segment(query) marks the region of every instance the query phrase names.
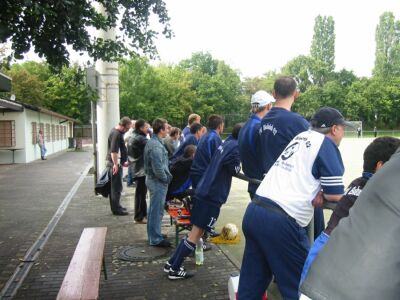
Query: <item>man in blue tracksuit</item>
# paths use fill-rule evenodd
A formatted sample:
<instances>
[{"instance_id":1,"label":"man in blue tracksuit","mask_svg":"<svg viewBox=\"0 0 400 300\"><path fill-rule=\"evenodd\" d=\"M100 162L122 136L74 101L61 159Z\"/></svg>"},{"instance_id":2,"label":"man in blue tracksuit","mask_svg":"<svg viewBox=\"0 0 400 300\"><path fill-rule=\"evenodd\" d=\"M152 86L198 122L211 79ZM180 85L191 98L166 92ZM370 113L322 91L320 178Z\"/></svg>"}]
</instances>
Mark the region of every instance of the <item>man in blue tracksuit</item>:
<instances>
[{"instance_id":1,"label":"man in blue tracksuit","mask_svg":"<svg viewBox=\"0 0 400 300\"><path fill-rule=\"evenodd\" d=\"M231 186L232 176L236 175L240 170L240 160L237 140L241 125L239 124L233 128L232 137L217 148L208 167L205 171L198 184L194 198L194 204L191 217L192 229L187 238L183 238L177 248L174 254L164 266L164 272L168 272L168 278L172 280L192 277L193 275L186 272L182 266L183 261L195 248L196 244L206 231L210 232L219 215L221 206L226 202Z\"/></svg>"},{"instance_id":2,"label":"man in blue tracksuit","mask_svg":"<svg viewBox=\"0 0 400 300\"><path fill-rule=\"evenodd\" d=\"M187 134L184 141L180 144L179 148L177 149L170 160L170 164L171 163L175 162L178 158L182 156L186 147L186 146L191 145L197 146L199 141L203 134L203 127L204 126L199 123L193 123L190 127L190 134Z\"/></svg>"},{"instance_id":3,"label":"man in blue tracksuit","mask_svg":"<svg viewBox=\"0 0 400 300\"><path fill-rule=\"evenodd\" d=\"M301 272L309 250L309 243L305 227L311 222L314 212L313 207L322 205L322 197L315 197L322 189L324 198L330 201L339 201L344 192L343 179L344 167L338 147L344 135L344 126L348 124L336 109L325 107L316 112L311 122L312 128L297 135L280 155L264 178L247 210L243 219L243 232L246 238L246 242L241 271L238 291L240 300L251 300L260 299L274 276L280 291L284 299L299 299L298 289Z\"/></svg>"},{"instance_id":4,"label":"man in blue tracksuit","mask_svg":"<svg viewBox=\"0 0 400 300\"><path fill-rule=\"evenodd\" d=\"M279 78L275 81L273 95L276 100L274 107L270 111L262 120L259 131L259 141L260 145L258 153L259 163L263 169L263 173L266 174L289 143L296 135L309 129L309 123L300 115L291 111L291 108L299 93L297 89L297 85L293 78L284 76ZM318 237L325 227L323 212L322 208L315 208L314 221L314 236Z\"/></svg>"},{"instance_id":5,"label":"man in blue tracksuit","mask_svg":"<svg viewBox=\"0 0 400 300\"><path fill-rule=\"evenodd\" d=\"M210 163L211 159L217 148L221 145L222 141L220 135L223 131L224 127L224 123L223 118L219 115L214 114L209 117L208 121L207 126L209 130L200 140L198 144L194 160L192 165L191 172L192 186L195 190L201 177Z\"/></svg>"},{"instance_id":6,"label":"man in blue tracksuit","mask_svg":"<svg viewBox=\"0 0 400 300\"><path fill-rule=\"evenodd\" d=\"M242 128L241 128L238 140L240 156L242 164L243 171L245 175L251 178L262 180L264 175L264 172L257 155L257 150L259 147L259 130L262 118L269 112L272 107L272 103L276 100L269 94L265 91L261 90L255 93L251 98L251 109L252 115ZM259 184L252 183L248 183L248 190L251 200Z\"/></svg>"}]
</instances>

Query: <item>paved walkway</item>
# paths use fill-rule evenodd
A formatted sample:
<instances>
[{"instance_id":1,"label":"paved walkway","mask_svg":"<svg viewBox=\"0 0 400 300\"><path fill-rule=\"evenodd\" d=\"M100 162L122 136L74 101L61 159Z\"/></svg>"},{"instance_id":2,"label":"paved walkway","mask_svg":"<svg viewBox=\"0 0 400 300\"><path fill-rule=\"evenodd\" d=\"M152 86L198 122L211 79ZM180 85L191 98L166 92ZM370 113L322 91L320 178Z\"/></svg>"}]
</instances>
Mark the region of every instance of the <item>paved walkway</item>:
<instances>
[{"instance_id":1,"label":"paved walkway","mask_svg":"<svg viewBox=\"0 0 400 300\"><path fill-rule=\"evenodd\" d=\"M146 225L133 224L133 215L116 217L111 214L107 199L93 195L93 176L87 175L80 186L30 271L16 294L15 299L55 299L83 228L95 226L108 226L105 250L105 255L109 279L100 281L100 299L228 299L227 284L229 274L238 270L225 253L215 246L213 250L205 253L205 265L196 268L193 258L189 258L185 263L186 268L197 272L193 279L178 281L169 281L162 271L162 267L165 261L165 257L147 262L125 262L118 259L117 255L125 246L138 246L146 252L155 248L147 246ZM84 152L65 152L51 157L46 161L38 161L24 165L0 166L0 291L19 264L21 259L46 226L70 190L91 161L91 151ZM125 189L122 204L132 212L134 188ZM170 240L174 241L174 230L165 220L163 230L168 236Z\"/></svg>"}]
</instances>

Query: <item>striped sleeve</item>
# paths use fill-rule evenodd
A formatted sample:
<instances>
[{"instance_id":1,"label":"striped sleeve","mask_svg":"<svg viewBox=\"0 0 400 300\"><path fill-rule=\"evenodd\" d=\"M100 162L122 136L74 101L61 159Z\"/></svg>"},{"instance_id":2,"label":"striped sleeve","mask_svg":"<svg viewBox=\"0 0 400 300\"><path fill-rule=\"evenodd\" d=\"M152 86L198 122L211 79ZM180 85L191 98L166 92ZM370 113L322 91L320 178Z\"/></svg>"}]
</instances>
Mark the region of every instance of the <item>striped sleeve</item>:
<instances>
[{"instance_id":1,"label":"striped sleeve","mask_svg":"<svg viewBox=\"0 0 400 300\"><path fill-rule=\"evenodd\" d=\"M343 178L344 168L341 156L339 151L337 147L331 139L325 137L318 154L313 166L312 172L314 177L320 180L323 192L326 194L336 195L337 194L344 194L344 187Z\"/></svg>"}]
</instances>

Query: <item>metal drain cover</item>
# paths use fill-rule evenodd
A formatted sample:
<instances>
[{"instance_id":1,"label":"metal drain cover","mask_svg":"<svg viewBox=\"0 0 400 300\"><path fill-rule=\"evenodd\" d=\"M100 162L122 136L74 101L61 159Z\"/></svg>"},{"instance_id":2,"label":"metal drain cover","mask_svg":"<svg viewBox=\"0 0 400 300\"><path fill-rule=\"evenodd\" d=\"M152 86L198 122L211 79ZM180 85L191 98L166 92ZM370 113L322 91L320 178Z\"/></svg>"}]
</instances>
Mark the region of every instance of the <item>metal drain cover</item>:
<instances>
[{"instance_id":1,"label":"metal drain cover","mask_svg":"<svg viewBox=\"0 0 400 300\"><path fill-rule=\"evenodd\" d=\"M170 248L151 247L151 246L138 245L136 246L128 246L124 247L117 253L117 257L122 260L127 261L151 261L156 260L160 258L165 257L170 255L172 249Z\"/></svg>"}]
</instances>

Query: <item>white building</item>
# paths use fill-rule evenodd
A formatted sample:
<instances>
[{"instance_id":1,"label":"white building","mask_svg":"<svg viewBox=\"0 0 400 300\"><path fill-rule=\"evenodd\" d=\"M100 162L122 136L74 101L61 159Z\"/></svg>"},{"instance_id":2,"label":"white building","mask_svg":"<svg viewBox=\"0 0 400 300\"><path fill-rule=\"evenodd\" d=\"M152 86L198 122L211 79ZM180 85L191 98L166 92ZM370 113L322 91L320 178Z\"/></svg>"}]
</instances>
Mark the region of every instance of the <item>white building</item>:
<instances>
[{"instance_id":1,"label":"white building","mask_svg":"<svg viewBox=\"0 0 400 300\"><path fill-rule=\"evenodd\" d=\"M73 124L76 120L40 107L0 98L0 164L21 163L26 163L41 158L40 149L37 143L38 130L42 129L45 139L45 143L47 150L47 156L68 148L69 144L68 138L73 136Z\"/></svg>"}]
</instances>

